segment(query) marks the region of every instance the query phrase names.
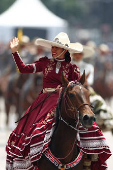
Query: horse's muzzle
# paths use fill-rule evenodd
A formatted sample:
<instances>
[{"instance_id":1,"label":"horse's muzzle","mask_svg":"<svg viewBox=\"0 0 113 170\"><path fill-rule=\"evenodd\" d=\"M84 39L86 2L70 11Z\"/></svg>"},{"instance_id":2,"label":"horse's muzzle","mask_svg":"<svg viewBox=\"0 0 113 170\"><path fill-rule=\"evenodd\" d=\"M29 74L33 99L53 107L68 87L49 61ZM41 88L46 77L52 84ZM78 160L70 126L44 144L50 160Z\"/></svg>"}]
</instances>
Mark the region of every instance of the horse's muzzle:
<instances>
[{"instance_id":1,"label":"horse's muzzle","mask_svg":"<svg viewBox=\"0 0 113 170\"><path fill-rule=\"evenodd\" d=\"M85 128L90 128L96 120L95 116L84 115L81 122Z\"/></svg>"}]
</instances>

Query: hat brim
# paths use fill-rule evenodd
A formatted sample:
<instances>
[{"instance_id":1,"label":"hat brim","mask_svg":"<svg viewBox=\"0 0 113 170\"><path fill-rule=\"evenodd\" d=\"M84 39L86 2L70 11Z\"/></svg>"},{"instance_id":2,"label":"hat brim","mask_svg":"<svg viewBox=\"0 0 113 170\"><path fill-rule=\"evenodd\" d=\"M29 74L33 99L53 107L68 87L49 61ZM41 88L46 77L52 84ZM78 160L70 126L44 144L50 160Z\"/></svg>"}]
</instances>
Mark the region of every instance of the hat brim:
<instances>
[{"instance_id":1,"label":"hat brim","mask_svg":"<svg viewBox=\"0 0 113 170\"><path fill-rule=\"evenodd\" d=\"M83 58L86 58L93 57L95 52L91 47L83 46Z\"/></svg>"},{"instance_id":2,"label":"hat brim","mask_svg":"<svg viewBox=\"0 0 113 170\"><path fill-rule=\"evenodd\" d=\"M83 45L78 44L80 45L76 45L76 43L71 43L71 47L76 49L76 53L83 53L83 58L86 58L93 57L93 56L95 52L93 49L93 48ZM72 57L73 53L73 52L70 52Z\"/></svg>"},{"instance_id":3,"label":"hat brim","mask_svg":"<svg viewBox=\"0 0 113 170\"><path fill-rule=\"evenodd\" d=\"M68 50L69 52L78 53L78 51L73 48L65 46L65 45L60 44L56 42L51 41L43 39L40 39L40 38L36 40L36 45L39 45L47 48L51 50L51 47L54 46Z\"/></svg>"}]
</instances>

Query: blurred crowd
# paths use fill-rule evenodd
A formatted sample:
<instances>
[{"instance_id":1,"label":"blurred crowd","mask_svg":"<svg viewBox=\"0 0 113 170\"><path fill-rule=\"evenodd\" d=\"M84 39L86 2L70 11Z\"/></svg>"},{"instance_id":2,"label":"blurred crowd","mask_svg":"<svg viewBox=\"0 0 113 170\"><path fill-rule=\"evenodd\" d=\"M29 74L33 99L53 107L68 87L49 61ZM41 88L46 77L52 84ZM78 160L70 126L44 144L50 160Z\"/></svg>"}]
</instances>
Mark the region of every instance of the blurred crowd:
<instances>
[{"instance_id":1,"label":"blurred crowd","mask_svg":"<svg viewBox=\"0 0 113 170\"><path fill-rule=\"evenodd\" d=\"M11 107L14 106L17 119L17 120L22 116L23 112L27 109L37 96L40 92L42 89L42 74L23 74L19 73L18 68L17 68L12 56L10 46L9 48L9 44L5 45L4 44L0 44L0 96L4 98L5 109L6 115L6 125L8 125L9 121L9 116L11 111ZM34 38L31 42L28 36L23 36L20 43L19 52L22 57L22 59L25 64L29 64L34 62L38 60L39 58L43 56L48 55L48 51L46 52L42 47L38 46L35 45L35 40Z\"/></svg>"},{"instance_id":2,"label":"blurred crowd","mask_svg":"<svg viewBox=\"0 0 113 170\"><path fill-rule=\"evenodd\" d=\"M93 42L89 42L91 41L87 42L87 46L88 45L93 47L95 51L95 55L92 57L92 61L91 61L94 66L94 80L93 87L97 93L101 95L104 99L110 99L113 95L113 52L107 44L101 44L98 46Z\"/></svg>"},{"instance_id":3,"label":"blurred crowd","mask_svg":"<svg viewBox=\"0 0 113 170\"><path fill-rule=\"evenodd\" d=\"M15 112L17 116L17 120L21 117L24 111L30 106L34 99L35 99L42 89L42 74L39 73L35 74L20 74L13 59L10 48L9 49L9 44L4 44L0 43L0 96L4 98L5 106L5 111L7 116L6 120L6 124L8 125L10 110L12 105L15 106ZM112 113L112 108L111 104L113 100L113 52L110 47L106 44L101 44L97 46L96 42L91 41L87 41L85 45L90 47L94 49L95 53L91 56L89 57L83 58L83 61L94 66L94 79L92 84L90 85L94 92L101 96L101 102L102 102L111 108L110 110ZM22 38L20 45L19 52L22 59L25 64L29 64L32 63L42 57L46 56L51 57L49 51L40 46L37 46L35 43L36 38L31 41L28 36L24 35ZM113 127L113 119L112 121L112 129ZM105 118L106 120L106 116L104 114ZM105 113L105 107L103 110L104 110Z\"/></svg>"}]
</instances>

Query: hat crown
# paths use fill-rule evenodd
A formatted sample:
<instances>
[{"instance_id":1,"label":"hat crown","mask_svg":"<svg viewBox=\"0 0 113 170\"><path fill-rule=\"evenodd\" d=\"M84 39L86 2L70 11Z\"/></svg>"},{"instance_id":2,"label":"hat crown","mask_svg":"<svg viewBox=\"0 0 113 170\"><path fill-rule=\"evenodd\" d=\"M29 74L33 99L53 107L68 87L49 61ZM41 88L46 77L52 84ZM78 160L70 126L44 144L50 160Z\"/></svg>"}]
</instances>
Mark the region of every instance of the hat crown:
<instances>
[{"instance_id":1,"label":"hat crown","mask_svg":"<svg viewBox=\"0 0 113 170\"><path fill-rule=\"evenodd\" d=\"M76 53L82 53L83 51L83 45L81 43L77 42L75 43L71 43L70 46L71 47L77 51L79 51Z\"/></svg>"},{"instance_id":2,"label":"hat crown","mask_svg":"<svg viewBox=\"0 0 113 170\"><path fill-rule=\"evenodd\" d=\"M21 42L24 43L29 43L30 42L30 38L28 36L24 35L23 35L21 39Z\"/></svg>"},{"instance_id":3,"label":"hat crown","mask_svg":"<svg viewBox=\"0 0 113 170\"><path fill-rule=\"evenodd\" d=\"M101 44L99 47L100 50L104 52L109 52L109 50L110 50L108 45L106 44Z\"/></svg>"},{"instance_id":4,"label":"hat crown","mask_svg":"<svg viewBox=\"0 0 113 170\"><path fill-rule=\"evenodd\" d=\"M59 33L54 39L53 42L57 43L64 46L69 47L70 43L70 41L67 34L63 32Z\"/></svg>"},{"instance_id":5,"label":"hat crown","mask_svg":"<svg viewBox=\"0 0 113 170\"><path fill-rule=\"evenodd\" d=\"M82 43L77 42L75 43L70 43L70 47L76 50L76 53L83 53L83 57L85 58L90 57L94 55L94 51L93 48L80 44ZM74 52L73 51L70 52L71 54L72 57Z\"/></svg>"},{"instance_id":6,"label":"hat crown","mask_svg":"<svg viewBox=\"0 0 113 170\"><path fill-rule=\"evenodd\" d=\"M77 52L79 52L74 49L76 48L73 48L69 45L71 44L69 38L67 34L63 32L61 32L53 39L55 40L51 41L44 39L39 38L36 40L36 44L39 45L40 45L49 49L51 49L52 46L56 46L57 47L62 48L69 51L70 53L72 51L76 53Z\"/></svg>"}]
</instances>

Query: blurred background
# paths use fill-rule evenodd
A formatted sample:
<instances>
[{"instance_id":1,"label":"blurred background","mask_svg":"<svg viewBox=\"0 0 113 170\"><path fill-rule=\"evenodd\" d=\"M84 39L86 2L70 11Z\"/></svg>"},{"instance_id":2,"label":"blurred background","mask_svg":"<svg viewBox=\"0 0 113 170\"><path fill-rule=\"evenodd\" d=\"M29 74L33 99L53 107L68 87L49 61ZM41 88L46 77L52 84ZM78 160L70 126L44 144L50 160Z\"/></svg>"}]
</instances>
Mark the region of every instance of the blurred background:
<instances>
[{"instance_id":1,"label":"blurred background","mask_svg":"<svg viewBox=\"0 0 113 170\"><path fill-rule=\"evenodd\" d=\"M52 40L60 32L66 32L69 36L71 42L73 43L78 42L93 49L95 52L92 56L82 59L85 62L94 66L94 78L93 82L90 86L93 90L93 97L95 93L95 98L91 99L93 105L98 109L94 111L97 116L97 122L103 132L112 151L113 152L113 79L113 24L112 20L113 12L113 0L0 0L0 140L0 164L1 170L5 170L5 159L6 155L5 150L6 143L10 133L16 127L15 121L19 119L24 112L38 95L42 88L42 74L35 74L30 75L20 74L13 60L10 48L9 47L9 41L15 36L19 38L20 42L19 52L24 62L27 64L31 63L46 55L46 56L51 57L49 51L35 44L35 40L40 37L45 39ZM113 157L112 155L108 162L108 170L112 170L113 164Z\"/></svg>"}]
</instances>

